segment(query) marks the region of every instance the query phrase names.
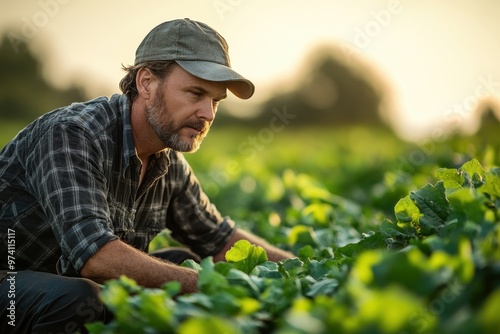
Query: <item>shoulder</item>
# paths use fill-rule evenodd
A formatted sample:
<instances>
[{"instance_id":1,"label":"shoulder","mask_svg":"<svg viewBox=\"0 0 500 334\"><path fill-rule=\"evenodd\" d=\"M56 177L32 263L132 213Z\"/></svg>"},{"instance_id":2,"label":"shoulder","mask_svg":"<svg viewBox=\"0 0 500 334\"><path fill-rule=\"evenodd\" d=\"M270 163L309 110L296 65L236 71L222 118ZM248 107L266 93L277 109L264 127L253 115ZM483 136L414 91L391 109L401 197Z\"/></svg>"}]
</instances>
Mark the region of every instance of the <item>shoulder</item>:
<instances>
[{"instance_id":1,"label":"shoulder","mask_svg":"<svg viewBox=\"0 0 500 334\"><path fill-rule=\"evenodd\" d=\"M76 145L83 145L82 141L87 142L97 142L97 138L104 142L114 142L117 133L122 131L117 131L122 125L123 112L120 110L119 103L115 102L116 98L99 97L89 101L73 103L70 105L55 109L39 117L22 130L19 133L7 146L16 148L17 154L28 153L33 151L37 147L43 146L52 147L58 142L62 145L72 142Z\"/></svg>"},{"instance_id":2,"label":"shoulder","mask_svg":"<svg viewBox=\"0 0 500 334\"><path fill-rule=\"evenodd\" d=\"M70 105L56 109L42 116L33 122L26 130L31 135L39 136L48 133L71 131L95 139L99 138L104 134L108 134L113 133L116 127L122 127L124 113L120 108L114 97L110 99L106 97L99 97L92 100L81 102L75 102Z\"/></svg>"},{"instance_id":3,"label":"shoulder","mask_svg":"<svg viewBox=\"0 0 500 334\"><path fill-rule=\"evenodd\" d=\"M99 97L90 101L74 103L66 107L58 109L48 114L48 123L51 124L57 123L64 124L86 128L90 131L98 133L111 126L115 126L122 117L123 117L119 107L114 98L109 99L106 97Z\"/></svg>"}]
</instances>

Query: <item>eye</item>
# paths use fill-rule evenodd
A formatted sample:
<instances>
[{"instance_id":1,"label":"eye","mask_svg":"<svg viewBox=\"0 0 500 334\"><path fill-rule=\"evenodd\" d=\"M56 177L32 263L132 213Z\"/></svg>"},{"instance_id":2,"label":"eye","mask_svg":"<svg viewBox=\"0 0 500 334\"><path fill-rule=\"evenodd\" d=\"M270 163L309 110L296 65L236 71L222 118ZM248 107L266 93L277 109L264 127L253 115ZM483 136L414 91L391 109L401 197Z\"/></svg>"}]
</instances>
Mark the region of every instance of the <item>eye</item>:
<instances>
[{"instance_id":1,"label":"eye","mask_svg":"<svg viewBox=\"0 0 500 334\"><path fill-rule=\"evenodd\" d=\"M203 94L202 92L198 91L191 91L191 94L198 98L201 98Z\"/></svg>"}]
</instances>

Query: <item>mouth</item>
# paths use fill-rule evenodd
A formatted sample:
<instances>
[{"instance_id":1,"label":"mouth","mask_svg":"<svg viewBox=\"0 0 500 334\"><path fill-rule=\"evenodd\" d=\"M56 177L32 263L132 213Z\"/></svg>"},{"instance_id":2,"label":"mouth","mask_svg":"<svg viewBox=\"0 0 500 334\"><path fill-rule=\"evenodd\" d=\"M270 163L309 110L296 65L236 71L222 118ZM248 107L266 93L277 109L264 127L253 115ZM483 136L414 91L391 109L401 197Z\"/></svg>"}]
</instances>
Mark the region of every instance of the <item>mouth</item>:
<instances>
[{"instance_id":1,"label":"mouth","mask_svg":"<svg viewBox=\"0 0 500 334\"><path fill-rule=\"evenodd\" d=\"M195 122L191 122L184 124L184 127L193 132L197 135L201 135L206 133L207 132L209 127L208 126L206 122L200 121L193 121Z\"/></svg>"}]
</instances>

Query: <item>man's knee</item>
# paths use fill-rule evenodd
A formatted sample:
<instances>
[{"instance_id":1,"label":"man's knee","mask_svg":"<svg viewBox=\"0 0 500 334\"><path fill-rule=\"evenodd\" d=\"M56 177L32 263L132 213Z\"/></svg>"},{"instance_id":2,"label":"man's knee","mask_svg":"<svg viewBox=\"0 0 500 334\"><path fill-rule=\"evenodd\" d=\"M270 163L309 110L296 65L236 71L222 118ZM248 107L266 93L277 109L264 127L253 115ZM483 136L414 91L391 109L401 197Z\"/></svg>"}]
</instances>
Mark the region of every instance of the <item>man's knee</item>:
<instances>
[{"instance_id":1,"label":"man's knee","mask_svg":"<svg viewBox=\"0 0 500 334\"><path fill-rule=\"evenodd\" d=\"M53 324L54 319L57 319L59 332L66 333L72 333L78 331L85 332L83 324L98 321L105 321L109 315L99 297L100 289L97 284L89 280L81 278L67 278L64 282L62 287L55 286L50 288L48 301L50 301L50 305L47 305L46 311L39 319L39 329L42 333L45 327Z\"/></svg>"},{"instance_id":2,"label":"man's knee","mask_svg":"<svg viewBox=\"0 0 500 334\"><path fill-rule=\"evenodd\" d=\"M61 304L73 310L77 316L84 318L85 322L94 321L100 319L102 313L105 312L105 308L99 297L100 291L99 285L92 281L82 278L72 278L64 285L66 285L64 290L60 292Z\"/></svg>"},{"instance_id":3,"label":"man's knee","mask_svg":"<svg viewBox=\"0 0 500 334\"><path fill-rule=\"evenodd\" d=\"M90 322L99 321L107 322L111 317L99 298L100 288L95 282L85 279L64 277L53 274L39 272L25 271L17 273L16 280L16 329L20 333L69 333L80 332L85 333L85 324Z\"/></svg>"}]
</instances>

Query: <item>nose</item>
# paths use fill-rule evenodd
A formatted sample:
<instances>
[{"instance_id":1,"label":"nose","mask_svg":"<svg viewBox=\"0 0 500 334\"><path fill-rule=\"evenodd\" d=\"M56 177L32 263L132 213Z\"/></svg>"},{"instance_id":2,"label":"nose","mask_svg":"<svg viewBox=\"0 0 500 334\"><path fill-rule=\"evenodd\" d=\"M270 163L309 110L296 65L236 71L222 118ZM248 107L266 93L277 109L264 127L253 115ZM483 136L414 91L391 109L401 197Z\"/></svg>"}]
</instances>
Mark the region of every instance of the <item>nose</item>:
<instances>
[{"instance_id":1,"label":"nose","mask_svg":"<svg viewBox=\"0 0 500 334\"><path fill-rule=\"evenodd\" d=\"M198 117L203 119L206 121L211 123L214 119L217 106L215 105L211 99L207 98L206 100L205 98L199 109L197 113Z\"/></svg>"}]
</instances>

